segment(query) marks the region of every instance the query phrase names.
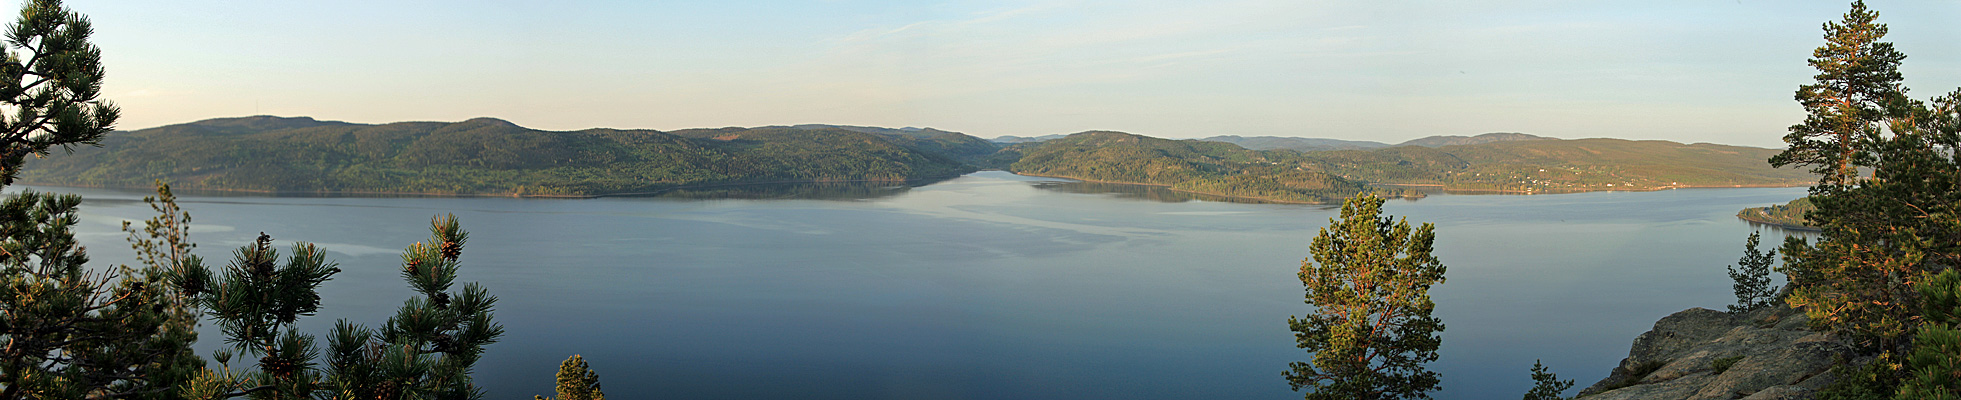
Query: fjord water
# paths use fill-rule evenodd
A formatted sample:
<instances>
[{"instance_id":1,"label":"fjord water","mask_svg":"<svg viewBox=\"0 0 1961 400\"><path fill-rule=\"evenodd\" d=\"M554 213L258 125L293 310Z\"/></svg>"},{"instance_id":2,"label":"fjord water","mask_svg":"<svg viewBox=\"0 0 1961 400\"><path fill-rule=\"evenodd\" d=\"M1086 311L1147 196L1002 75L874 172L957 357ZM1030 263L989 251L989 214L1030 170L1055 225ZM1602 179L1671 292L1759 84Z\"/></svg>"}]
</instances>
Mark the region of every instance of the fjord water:
<instances>
[{"instance_id":1,"label":"fjord water","mask_svg":"<svg viewBox=\"0 0 1961 400\"><path fill-rule=\"evenodd\" d=\"M936 399L1217 398L1297 398L1280 376L1289 361L1305 360L1286 327L1287 317L1308 313L1296 275L1311 238L1338 210L1328 206L1230 203L1151 188L1096 185L984 172L918 187L851 186L843 190L797 190L805 200L735 193L672 197L581 199L276 197L185 195L179 203L194 215L198 252L217 265L263 230L284 246L297 239L320 244L345 271L323 286L324 310L300 325L320 335L338 318L377 326L412 294L398 276L401 248L427 238L427 220L437 213L456 213L470 233L461 280L480 282L501 299L495 316L509 334L489 349L474 375L493 399L549 394L558 362L573 354L584 354L615 398L932 398ZM1657 318L1691 307L1719 308L1732 300L1724 266L1735 262L1753 225L1733 217L1739 208L1780 203L1805 194L1801 187L1536 195L1435 195L1416 201L1390 200L1387 213L1437 225L1438 255L1448 267L1448 282L1432 290L1445 325L1440 399L1509 398L1529 389L1528 369L1536 358L1583 387L1604 376ZM153 216L136 191L39 187L34 190L79 193L86 197L81 232L97 267L133 261L118 225ZM207 324L200 347L207 353L223 342ZM1767 232L1765 243L1778 243L1781 232Z\"/></svg>"}]
</instances>

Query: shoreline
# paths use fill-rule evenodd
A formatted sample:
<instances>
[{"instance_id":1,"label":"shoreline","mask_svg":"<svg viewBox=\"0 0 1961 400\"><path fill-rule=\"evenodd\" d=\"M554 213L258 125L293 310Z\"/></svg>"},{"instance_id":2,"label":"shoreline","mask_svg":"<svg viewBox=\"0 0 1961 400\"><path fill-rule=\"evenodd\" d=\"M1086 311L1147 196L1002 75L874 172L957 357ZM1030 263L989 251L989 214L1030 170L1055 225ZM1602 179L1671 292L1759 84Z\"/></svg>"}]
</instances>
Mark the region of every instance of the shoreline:
<instances>
[{"instance_id":1,"label":"shoreline","mask_svg":"<svg viewBox=\"0 0 1961 400\"><path fill-rule=\"evenodd\" d=\"M1804 225L1796 225L1768 220L1757 206L1740 211L1736 216L1737 218L1751 223L1771 226L1783 229L1812 232L1823 232L1820 228ZM1756 211L1754 214L1750 211Z\"/></svg>"},{"instance_id":2,"label":"shoreline","mask_svg":"<svg viewBox=\"0 0 1961 400\"><path fill-rule=\"evenodd\" d=\"M258 194L275 196L288 195L318 197L367 197L371 198L396 197L471 198L483 197L557 199L592 199L608 197L627 197L656 195L678 190L755 185L846 183L904 183L950 179L965 175L946 177L930 177L910 179L795 180L715 183L680 185L649 191L591 194L528 194L506 193L451 193L372 191L280 191L276 190L173 187L173 192L212 192ZM13 185L128 190L156 189L151 187L96 185L32 182L17 182Z\"/></svg>"},{"instance_id":3,"label":"shoreline","mask_svg":"<svg viewBox=\"0 0 1961 400\"><path fill-rule=\"evenodd\" d=\"M652 196L679 190L760 185L840 183L907 183L951 179L968 174L950 176L903 179L793 180L709 183L680 185L648 191L588 194L451 193L376 191L290 191L246 189L195 188L181 187L173 190L258 194L276 196L289 195L327 197L431 197L454 198L491 197L553 199L591 199L609 197ZM1454 189L1445 184L1391 183L1365 183L1370 187L1412 187L1435 188L1446 194L1497 194L1520 195L1563 194L1598 192L1646 192L1680 189L1764 188L1804 187L1810 184L1688 185L1676 185L1646 188L1584 189L1554 190ZM983 169L982 171L1000 171L1022 176L1075 180L1080 182L1160 187L1177 192L1276 204L1313 205L1338 204L1331 202L1313 202L1185 190L1165 184L1096 180L1064 176L1023 173L993 169ZM71 184L33 182L16 182L20 185L127 190L155 189L151 187ZM1748 218L1739 212L1738 218L1751 222L1800 230L1818 230L1810 227L1790 225ZM1420 198L1428 196L1400 196L1399 198Z\"/></svg>"},{"instance_id":4,"label":"shoreline","mask_svg":"<svg viewBox=\"0 0 1961 400\"><path fill-rule=\"evenodd\" d=\"M1465 194L1470 195L1485 194L1532 195L1570 194L1598 192L1648 192L1679 189L1767 188L1806 187L1811 183L1730 185L1675 185L1642 189L1579 189L1536 191L1528 190L1480 189L1453 189L1444 184L1364 183L1370 187L1430 187L1437 188L1446 194ZM1319 203L1222 194L1178 189L1166 184L1140 183L1096 180L1071 177L1009 172L1017 175L1077 180L1083 182L1161 187L1178 192L1283 204L1325 205L1339 203ZM1400 198L1420 198L1428 196L1401 196ZM1793 229L1811 229L1801 227Z\"/></svg>"},{"instance_id":5,"label":"shoreline","mask_svg":"<svg viewBox=\"0 0 1961 400\"><path fill-rule=\"evenodd\" d=\"M1341 202L1298 202L1298 200L1279 200L1279 198L1255 198L1255 196L1235 196L1235 194L1216 194L1216 192L1196 192L1196 190L1182 190L1182 188L1174 188L1169 184L1147 184L1147 182L1116 182L1116 180L1094 180L1094 178L1074 178L1072 176L1034 175L1026 175L1026 173L1010 173L1010 175L1031 176L1039 176L1039 178L1069 178L1069 180L1081 180L1081 182L1100 182L1100 184L1137 184L1137 186L1158 186L1174 192L1188 192L1188 194L1204 194L1204 196L1220 196L1220 198L1237 198L1237 200L1255 200L1255 202L1271 202L1271 204L1306 204L1306 206L1330 206L1330 204L1341 204ZM1426 196L1394 196L1394 198L1426 198ZM1390 184L1365 184L1365 186L1390 186ZM1003 174L1009 171L1002 171Z\"/></svg>"},{"instance_id":6,"label":"shoreline","mask_svg":"<svg viewBox=\"0 0 1961 400\"><path fill-rule=\"evenodd\" d=\"M1249 200L1268 203L1302 205L1326 205L1335 203L1306 202L1245 196L1228 195L1177 189L1171 185L1163 184L1125 182L1096 180L1062 176L1043 175L1028 173L1019 173L1007 171L1002 171L1021 176L1066 179L1091 183L1133 185L1142 186L1161 187L1175 192L1215 196L1232 199Z\"/></svg>"},{"instance_id":7,"label":"shoreline","mask_svg":"<svg viewBox=\"0 0 1961 400\"><path fill-rule=\"evenodd\" d=\"M1735 188L1773 188L1806 187L1814 183L1725 185L1674 185L1643 188L1583 189L1531 190L1495 189L1453 189L1444 184L1413 184L1381 183L1371 185L1382 186L1423 187L1435 187L1447 193L1493 193L1516 194L1563 194L1601 192L1647 192L1680 189L1712 189Z\"/></svg>"}]
</instances>

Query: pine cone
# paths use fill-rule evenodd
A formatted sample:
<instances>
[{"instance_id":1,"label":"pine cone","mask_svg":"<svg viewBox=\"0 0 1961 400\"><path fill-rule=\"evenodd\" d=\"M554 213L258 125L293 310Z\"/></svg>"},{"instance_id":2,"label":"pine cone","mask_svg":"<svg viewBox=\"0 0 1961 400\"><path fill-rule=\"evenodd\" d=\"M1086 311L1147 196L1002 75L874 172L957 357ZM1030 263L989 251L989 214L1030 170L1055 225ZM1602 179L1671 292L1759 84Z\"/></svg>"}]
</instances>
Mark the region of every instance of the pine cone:
<instances>
[{"instance_id":1,"label":"pine cone","mask_svg":"<svg viewBox=\"0 0 1961 400\"><path fill-rule=\"evenodd\" d=\"M281 377L286 377L296 372L298 366L296 363L276 357L272 355L268 355L259 359L259 364L261 369L274 376Z\"/></svg>"},{"instance_id":2,"label":"pine cone","mask_svg":"<svg viewBox=\"0 0 1961 400\"><path fill-rule=\"evenodd\" d=\"M460 255L461 245L452 241L445 241L440 246L440 251L443 257L451 261L455 261Z\"/></svg>"},{"instance_id":3,"label":"pine cone","mask_svg":"<svg viewBox=\"0 0 1961 400\"><path fill-rule=\"evenodd\" d=\"M433 350L437 352L448 353L454 351L454 339L449 335L445 333L437 333L434 338L432 338L433 345Z\"/></svg>"}]
</instances>

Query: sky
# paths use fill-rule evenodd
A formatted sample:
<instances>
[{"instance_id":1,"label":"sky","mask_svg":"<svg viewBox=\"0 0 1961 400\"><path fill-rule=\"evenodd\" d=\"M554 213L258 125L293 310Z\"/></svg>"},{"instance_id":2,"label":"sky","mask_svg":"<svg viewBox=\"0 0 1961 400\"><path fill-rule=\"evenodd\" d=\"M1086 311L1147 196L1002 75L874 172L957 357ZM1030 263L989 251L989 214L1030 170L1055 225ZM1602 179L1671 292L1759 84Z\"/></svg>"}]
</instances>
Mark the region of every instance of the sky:
<instances>
[{"instance_id":1,"label":"sky","mask_svg":"<svg viewBox=\"0 0 1961 400\"><path fill-rule=\"evenodd\" d=\"M128 1L68 0L68 6L92 18L108 72L105 96L125 109L119 128L137 129L212 118L257 115L300 116L353 122L452 121L492 116L537 129L633 128L658 130L813 123L946 129L988 138L1115 130L1174 139L1221 135L1318 137L1395 143L1424 136L1516 132L1563 138L1610 137L1777 147L1786 128L1804 117L1791 95L1815 73L1804 62L1822 42L1820 24L1844 14L1847 2L1778 0L1533 1L1525 0L902 1L898 0L718 1ZM1869 4L1891 28L1890 40L1909 56L1903 67L1912 96L1926 98L1961 88L1961 1L1874 0Z\"/></svg>"}]
</instances>

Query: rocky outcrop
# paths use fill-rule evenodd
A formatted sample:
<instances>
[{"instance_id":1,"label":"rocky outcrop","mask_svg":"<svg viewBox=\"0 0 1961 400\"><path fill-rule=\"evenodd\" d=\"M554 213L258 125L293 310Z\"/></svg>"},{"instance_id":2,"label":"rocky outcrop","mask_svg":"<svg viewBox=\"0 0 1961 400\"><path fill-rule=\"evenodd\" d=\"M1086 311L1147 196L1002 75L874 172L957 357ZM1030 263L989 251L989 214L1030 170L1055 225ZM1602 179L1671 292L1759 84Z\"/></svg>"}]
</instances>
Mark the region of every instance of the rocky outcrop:
<instances>
[{"instance_id":1,"label":"rocky outcrop","mask_svg":"<svg viewBox=\"0 0 1961 400\"><path fill-rule=\"evenodd\" d=\"M1590 400L1647 399L1811 399L1814 391L1831 382L1830 369L1836 362L1853 356L1851 347L1831 335L1807 329L1807 319L1802 313L1783 307L1772 307L1765 310L1736 314L1700 308L1681 311L1657 321L1654 328L1636 338L1628 356L1608 377L1581 391L1580 396Z\"/></svg>"}]
</instances>

